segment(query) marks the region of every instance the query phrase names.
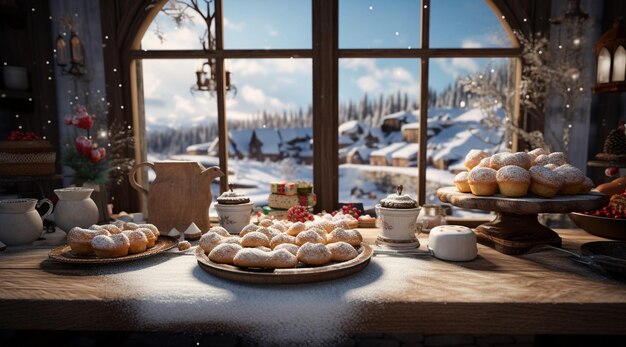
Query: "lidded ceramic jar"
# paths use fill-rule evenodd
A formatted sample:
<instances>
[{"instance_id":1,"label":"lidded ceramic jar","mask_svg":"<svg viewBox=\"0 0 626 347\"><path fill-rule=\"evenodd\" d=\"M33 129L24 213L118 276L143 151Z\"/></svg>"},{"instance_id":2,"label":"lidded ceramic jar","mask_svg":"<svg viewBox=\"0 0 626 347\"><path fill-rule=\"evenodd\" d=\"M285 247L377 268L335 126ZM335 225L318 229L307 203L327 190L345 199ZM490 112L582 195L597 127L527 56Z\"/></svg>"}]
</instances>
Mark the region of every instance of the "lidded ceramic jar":
<instances>
[{"instance_id":1,"label":"lidded ceramic jar","mask_svg":"<svg viewBox=\"0 0 626 347\"><path fill-rule=\"evenodd\" d=\"M218 197L215 206L219 219L220 225L232 234L238 234L245 226L249 224L254 203L249 200L251 199L243 194L233 191L233 184L229 184L229 191L224 192Z\"/></svg>"},{"instance_id":2,"label":"lidded ceramic jar","mask_svg":"<svg viewBox=\"0 0 626 347\"><path fill-rule=\"evenodd\" d=\"M55 207L54 216L55 224L61 229L67 233L71 228L76 227L86 228L98 222L99 212L96 203L89 197L94 189L82 187L69 187L54 190L55 194L60 198Z\"/></svg>"},{"instance_id":3,"label":"lidded ceramic jar","mask_svg":"<svg viewBox=\"0 0 626 347\"><path fill-rule=\"evenodd\" d=\"M46 198L39 201L35 199L8 199L6 200L0 200L0 241L9 246L27 245L37 240L43 234L43 219L51 213L53 208L52 202ZM48 210L41 217L35 207L45 203L49 205Z\"/></svg>"},{"instance_id":4,"label":"lidded ceramic jar","mask_svg":"<svg viewBox=\"0 0 626 347\"><path fill-rule=\"evenodd\" d=\"M416 223L420 208L416 200L406 194L402 194L403 186L399 185L396 193L390 195L383 199L376 205L377 219L377 224L380 226L381 230L376 242L378 245L394 248L415 248L420 246L419 242L416 237Z\"/></svg>"}]
</instances>

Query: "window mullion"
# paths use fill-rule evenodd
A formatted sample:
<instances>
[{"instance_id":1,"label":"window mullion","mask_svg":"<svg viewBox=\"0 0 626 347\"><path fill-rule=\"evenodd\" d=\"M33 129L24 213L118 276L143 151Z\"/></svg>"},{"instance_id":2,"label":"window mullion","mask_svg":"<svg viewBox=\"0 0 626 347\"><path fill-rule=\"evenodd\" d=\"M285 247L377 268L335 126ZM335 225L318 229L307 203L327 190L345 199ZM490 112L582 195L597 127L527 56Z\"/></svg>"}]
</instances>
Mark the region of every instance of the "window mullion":
<instances>
[{"instance_id":1,"label":"window mullion","mask_svg":"<svg viewBox=\"0 0 626 347\"><path fill-rule=\"evenodd\" d=\"M425 203L426 183L426 149L427 127L428 99L428 87L429 61L428 57L423 57L420 61L421 70L420 73L420 91L419 114L419 139L418 162L418 202L421 206ZM430 0L422 0L421 13L421 49L429 49L429 26L430 18L429 14L430 6Z\"/></svg>"},{"instance_id":2,"label":"window mullion","mask_svg":"<svg viewBox=\"0 0 626 347\"><path fill-rule=\"evenodd\" d=\"M226 119L226 103L224 58L218 56L216 60L217 108L218 118L219 164L224 176L220 177L220 194L228 190L228 149L229 141L227 124ZM215 0L214 6L216 43L216 51L222 52L224 48L223 41L223 8L222 6L223 0Z\"/></svg>"}]
</instances>

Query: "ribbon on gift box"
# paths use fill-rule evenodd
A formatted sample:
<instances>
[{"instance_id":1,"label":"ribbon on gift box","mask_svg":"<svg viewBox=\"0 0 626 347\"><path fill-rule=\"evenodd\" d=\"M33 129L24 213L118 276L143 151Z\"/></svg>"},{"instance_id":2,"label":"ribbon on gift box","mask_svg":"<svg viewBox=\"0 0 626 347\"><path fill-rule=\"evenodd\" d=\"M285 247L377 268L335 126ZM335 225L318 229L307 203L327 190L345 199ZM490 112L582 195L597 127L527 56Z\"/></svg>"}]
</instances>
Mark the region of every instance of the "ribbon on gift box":
<instances>
[{"instance_id":1,"label":"ribbon on gift box","mask_svg":"<svg viewBox=\"0 0 626 347\"><path fill-rule=\"evenodd\" d=\"M317 198L315 193L307 193L303 194L299 194L298 196L299 200L299 205L304 206L315 206L317 202Z\"/></svg>"},{"instance_id":2,"label":"ribbon on gift box","mask_svg":"<svg viewBox=\"0 0 626 347\"><path fill-rule=\"evenodd\" d=\"M271 182L270 185L270 190L272 194L286 195L290 196L292 195L296 195L297 191L296 184L292 182Z\"/></svg>"}]
</instances>

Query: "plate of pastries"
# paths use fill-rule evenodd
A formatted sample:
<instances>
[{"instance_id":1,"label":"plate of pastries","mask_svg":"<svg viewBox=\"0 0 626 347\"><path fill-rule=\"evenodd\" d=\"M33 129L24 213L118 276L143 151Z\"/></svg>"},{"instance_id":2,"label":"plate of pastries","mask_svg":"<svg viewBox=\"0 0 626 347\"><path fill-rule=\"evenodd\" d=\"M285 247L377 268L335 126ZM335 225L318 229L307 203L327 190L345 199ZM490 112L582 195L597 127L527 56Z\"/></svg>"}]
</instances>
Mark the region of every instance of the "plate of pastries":
<instances>
[{"instance_id":1,"label":"plate of pastries","mask_svg":"<svg viewBox=\"0 0 626 347\"><path fill-rule=\"evenodd\" d=\"M526 152L502 152L493 154L477 149L470 150L465 157L464 165L468 170L457 174L454 179L454 183L458 191L464 193L470 193L476 196L492 196L498 194L505 197L514 198L529 196L550 199L558 195L572 195L589 193L595 184L579 169L569 163L564 153L560 152L551 153L541 148Z\"/></svg>"},{"instance_id":2,"label":"plate of pastries","mask_svg":"<svg viewBox=\"0 0 626 347\"><path fill-rule=\"evenodd\" d=\"M237 281L253 283L301 283L321 281L342 277L359 271L366 267L372 255L372 248L364 242L361 234L346 223L337 222L326 218L319 218L312 221L300 222L266 219L260 221L258 225L250 224L244 227L238 235L231 235L223 227L215 226L200 238L196 253L199 266L206 271L219 277Z\"/></svg>"},{"instance_id":3,"label":"plate of pastries","mask_svg":"<svg viewBox=\"0 0 626 347\"><path fill-rule=\"evenodd\" d=\"M169 250L178 244L177 240L172 237L161 235L157 227L151 224L143 224L117 222L114 224L94 225L88 228L73 227L67 234L68 244L50 250L49 257L53 260L66 263L83 264L96 264L122 262L140 259Z\"/></svg>"}]
</instances>

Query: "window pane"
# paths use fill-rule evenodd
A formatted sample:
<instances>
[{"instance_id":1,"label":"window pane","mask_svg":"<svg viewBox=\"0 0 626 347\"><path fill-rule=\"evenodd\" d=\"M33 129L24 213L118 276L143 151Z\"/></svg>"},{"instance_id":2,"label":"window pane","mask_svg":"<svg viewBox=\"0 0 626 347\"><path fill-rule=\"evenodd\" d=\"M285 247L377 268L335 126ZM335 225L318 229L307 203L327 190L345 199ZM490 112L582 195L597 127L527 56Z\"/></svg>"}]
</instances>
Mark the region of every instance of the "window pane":
<instances>
[{"instance_id":1,"label":"window pane","mask_svg":"<svg viewBox=\"0 0 626 347\"><path fill-rule=\"evenodd\" d=\"M203 18L197 12L190 8L186 8L184 4L176 1L167 1L157 15L146 31L141 42L141 48L145 50L163 50L202 49L202 41L208 42L206 37L207 25ZM205 15L207 9L203 2L200 2L201 10ZM213 6L211 2L210 12L213 13Z\"/></svg>"},{"instance_id":2,"label":"window pane","mask_svg":"<svg viewBox=\"0 0 626 347\"><path fill-rule=\"evenodd\" d=\"M418 181L416 138L405 132L404 126L418 122L419 73L420 63L418 59L341 59L339 67L340 108L339 113L339 198L340 202L363 202L365 209L372 209L378 201L394 190L395 185L403 184L407 193L416 197Z\"/></svg>"},{"instance_id":3,"label":"window pane","mask_svg":"<svg viewBox=\"0 0 626 347\"><path fill-rule=\"evenodd\" d=\"M446 186L454 186L453 179L457 173L468 170L462 165L467 152L472 149L480 149L492 153L503 150L510 140L505 131L505 122L513 113L512 105L514 73L514 59L499 59L447 58L447 59L430 59L429 85L431 90L429 99L428 122L426 192L426 203L441 203L436 195L436 189ZM470 216L478 212L453 208L454 214L458 216ZM471 83L470 77L474 81L469 90L463 88L464 83Z\"/></svg>"},{"instance_id":4,"label":"window pane","mask_svg":"<svg viewBox=\"0 0 626 347\"><path fill-rule=\"evenodd\" d=\"M511 47L512 45L510 37L493 10L487 5L486 1L468 0L438 0L431 1L430 20L430 47L435 48L471 48L494 47Z\"/></svg>"},{"instance_id":5,"label":"window pane","mask_svg":"<svg viewBox=\"0 0 626 347\"><path fill-rule=\"evenodd\" d=\"M312 61L308 59L233 59L226 62L227 69L231 72L231 82L237 90L236 96L227 98L227 115L230 141L229 154L229 170L233 172L229 178L229 182L241 186L240 191L248 195L257 206L267 206L270 190L270 182L304 180L312 182L313 177L312 164Z\"/></svg>"},{"instance_id":6,"label":"window pane","mask_svg":"<svg viewBox=\"0 0 626 347\"><path fill-rule=\"evenodd\" d=\"M373 0L369 1L355 0L339 0L339 48L419 48L420 34L421 0Z\"/></svg>"},{"instance_id":7,"label":"window pane","mask_svg":"<svg viewBox=\"0 0 626 347\"><path fill-rule=\"evenodd\" d=\"M224 0L224 48L229 49L282 49L311 48L312 34L312 16L311 12L312 6L310 0L268 0L264 1L252 0Z\"/></svg>"}]
</instances>

